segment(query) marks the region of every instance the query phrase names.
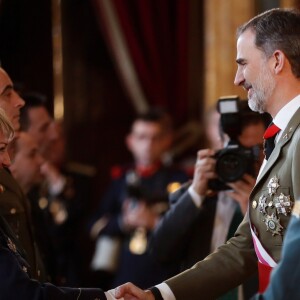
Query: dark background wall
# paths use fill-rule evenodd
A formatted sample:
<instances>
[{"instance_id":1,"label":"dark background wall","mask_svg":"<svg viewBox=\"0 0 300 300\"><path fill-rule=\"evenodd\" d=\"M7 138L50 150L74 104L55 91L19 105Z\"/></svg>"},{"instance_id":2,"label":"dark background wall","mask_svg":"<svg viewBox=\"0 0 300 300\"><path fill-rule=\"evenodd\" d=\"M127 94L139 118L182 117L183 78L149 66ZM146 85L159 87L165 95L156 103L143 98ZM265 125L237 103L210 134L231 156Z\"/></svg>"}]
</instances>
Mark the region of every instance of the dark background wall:
<instances>
[{"instance_id":1,"label":"dark background wall","mask_svg":"<svg viewBox=\"0 0 300 300\"><path fill-rule=\"evenodd\" d=\"M124 145L124 136L128 132L131 120L134 114L133 108L120 83L111 59L98 26L90 1L80 0L63 0L61 4L61 11L63 42L63 69L65 112L64 121L66 129L68 144L68 159L94 166L97 170L93 198L87 204L92 210L109 181L109 171L111 166L129 160L130 156ZM0 7L0 58L2 66L8 73L18 88L37 91L47 96L49 109L53 112L53 90L51 0L3 0Z\"/></svg>"}]
</instances>

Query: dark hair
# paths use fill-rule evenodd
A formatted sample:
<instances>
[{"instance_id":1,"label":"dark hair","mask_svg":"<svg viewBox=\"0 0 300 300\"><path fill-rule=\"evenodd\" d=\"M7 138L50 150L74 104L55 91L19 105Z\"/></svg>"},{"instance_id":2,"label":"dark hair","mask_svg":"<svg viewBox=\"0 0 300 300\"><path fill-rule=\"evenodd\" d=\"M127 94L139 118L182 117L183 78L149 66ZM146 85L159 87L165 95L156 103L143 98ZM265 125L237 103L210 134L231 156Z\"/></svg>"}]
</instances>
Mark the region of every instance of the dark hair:
<instances>
[{"instance_id":1,"label":"dark hair","mask_svg":"<svg viewBox=\"0 0 300 300\"><path fill-rule=\"evenodd\" d=\"M45 95L35 92L32 92L28 93L22 94L22 98L24 99L25 103L24 107L20 110L20 118L21 130L22 130L26 131L30 126L29 116L29 112L32 108L45 107L47 110L47 99Z\"/></svg>"},{"instance_id":2,"label":"dark hair","mask_svg":"<svg viewBox=\"0 0 300 300\"><path fill-rule=\"evenodd\" d=\"M139 121L150 122L155 123L159 123L164 131L167 132L171 132L173 127L172 120L171 116L162 108L158 107L155 107L151 108L147 111L139 114L135 117L134 122Z\"/></svg>"},{"instance_id":3,"label":"dark hair","mask_svg":"<svg viewBox=\"0 0 300 300\"><path fill-rule=\"evenodd\" d=\"M296 78L300 78L300 11L297 9L285 9L275 8L258 15L238 28L237 35L238 37L246 31L250 29L256 34L255 41L255 45L264 52L268 59L273 54L275 50L281 50L285 55L291 65L292 71Z\"/></svg>"}]
</instances>

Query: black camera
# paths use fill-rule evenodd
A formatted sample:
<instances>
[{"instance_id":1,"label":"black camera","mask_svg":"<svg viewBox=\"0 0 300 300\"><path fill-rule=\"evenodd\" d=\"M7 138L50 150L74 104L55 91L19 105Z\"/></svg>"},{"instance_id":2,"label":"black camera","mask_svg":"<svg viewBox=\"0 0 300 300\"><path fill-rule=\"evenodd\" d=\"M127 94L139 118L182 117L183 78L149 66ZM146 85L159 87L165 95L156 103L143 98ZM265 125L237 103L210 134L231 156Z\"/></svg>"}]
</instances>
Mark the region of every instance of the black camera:
<instances>
[{"instance_id":1,"label":"black camera","mask_svg":"<svg viewBox=\"0 0 300 300\"><path fill-rule=\"evenodd\" d=\"M126 196L132 200L134 202L139 201L143 201L148 205L154 205L161 202L168 203L168 193L166 189L162 191L160 190L155 190L147 188L147 186L143 185L142 185L140 176L137 174L135 170L129 170L126 174Z\"/></svg>"},{"instance_id":2,"label":"black camera","mask_svg":"<svg viewBox=\"0 0 300 300\"><path fill-rule=\"evenodd\" d=\"M255 113L250 110L246 101L240 100L238 96L227 96L219 98L217 105L217 108L220 114L220 127L221 131L229 136L229 141L226 147L220 150L215 154L216 162L216 166L215 170L218 176L218 179L209 181L209 187L213 190L225 190L231 188L225 184L241 179L244 174L247 173L254 176L255 174L255 163L258 159L259 153L259 145L251 148L246 148L241 145L238 140L238 136L241 135L243 118L247 118L247 114L252 113Z\"/></svg>"}]
</instances>

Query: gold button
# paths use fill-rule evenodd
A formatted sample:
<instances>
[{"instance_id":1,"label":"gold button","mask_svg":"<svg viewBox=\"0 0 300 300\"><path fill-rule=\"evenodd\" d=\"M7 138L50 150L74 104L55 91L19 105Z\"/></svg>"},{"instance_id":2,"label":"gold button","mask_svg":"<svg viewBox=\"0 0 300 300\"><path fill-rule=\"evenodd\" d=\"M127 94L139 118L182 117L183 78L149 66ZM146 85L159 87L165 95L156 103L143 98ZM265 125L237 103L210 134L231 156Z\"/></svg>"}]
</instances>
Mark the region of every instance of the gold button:
<instances>
[{"instance_id":1,"label":"gold button","mask_svg":"<svg viewBox=\"0 0 300 300\"><path fill-rule=\"evenodd\" d=\"M16 214L16 208L11 208L10 210L10 214Z\"/></svg>"},{"instance_id":2,"label":"gold button","mask_svg":"<svg viewBox=\"0 0 300 300\"><path fill-rule=\"evenodd\" d=\"M252 203L253 210L254 209L257 207L257 201L255 199Z\"/></svg>"}]
</instances>

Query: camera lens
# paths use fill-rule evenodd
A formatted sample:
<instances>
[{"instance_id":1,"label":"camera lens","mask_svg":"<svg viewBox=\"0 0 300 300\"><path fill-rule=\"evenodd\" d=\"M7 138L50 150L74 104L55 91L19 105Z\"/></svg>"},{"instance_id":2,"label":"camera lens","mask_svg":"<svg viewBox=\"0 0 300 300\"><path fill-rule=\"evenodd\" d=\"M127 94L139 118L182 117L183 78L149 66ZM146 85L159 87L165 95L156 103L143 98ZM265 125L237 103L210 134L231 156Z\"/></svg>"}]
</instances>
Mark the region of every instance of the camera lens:
<instances>
[{"instance_id":1,"label":"camera lens","mask_svg":"<svg viewBox=\"0 0 300 300\"><path fill-rule=\"evenodd\" d=\"M247 168L247 161L245 161L245 157L241 155L237 155L236 153L226 153L222 155L221 155L217 161L216 166L216 172L221 180L225 182L233 182L238 180L242 177L245 172Z\"/></svg>"}]
</instances>

